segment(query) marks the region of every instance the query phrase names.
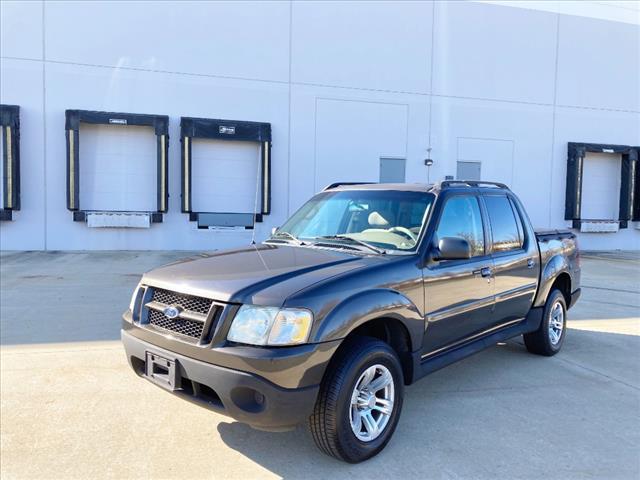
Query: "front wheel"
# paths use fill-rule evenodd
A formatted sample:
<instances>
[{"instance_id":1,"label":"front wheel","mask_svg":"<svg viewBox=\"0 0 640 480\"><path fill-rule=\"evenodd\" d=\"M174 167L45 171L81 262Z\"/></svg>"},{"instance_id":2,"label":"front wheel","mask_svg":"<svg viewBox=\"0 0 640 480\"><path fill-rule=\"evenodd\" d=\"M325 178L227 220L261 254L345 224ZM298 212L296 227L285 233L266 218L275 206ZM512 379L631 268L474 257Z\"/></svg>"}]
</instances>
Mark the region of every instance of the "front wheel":
<instances>
[{"instance_id":1,"label":"front wheel","mask_svg":"<svg viewBox=\"0 0 640 480\"><path fill-rule=\"evenodd\" d=\"M543 317L539 328L534 332L528 333L523 335L525 346L529 352L545 356L552 356L559 352L564 342L566 329L566 325L567 309L565 297L559 290L554 289L549 295L543 311Z\"/></svg>"},{"instance_id":2,"label":"front wheel","mask_svg":"<svg viewBox=\"0 0 640 480\"><path fill-rule=\"evenodd\" d=\"M379 453L389 441L398 423L403 401L403 377L401 365L396 353L387 343L368 337L361 337L351 341L336 359L322 384L314 410L309 420L310 429L316 444L324 453L350 463L358 463Z\"/></svg>"}]
</instances>

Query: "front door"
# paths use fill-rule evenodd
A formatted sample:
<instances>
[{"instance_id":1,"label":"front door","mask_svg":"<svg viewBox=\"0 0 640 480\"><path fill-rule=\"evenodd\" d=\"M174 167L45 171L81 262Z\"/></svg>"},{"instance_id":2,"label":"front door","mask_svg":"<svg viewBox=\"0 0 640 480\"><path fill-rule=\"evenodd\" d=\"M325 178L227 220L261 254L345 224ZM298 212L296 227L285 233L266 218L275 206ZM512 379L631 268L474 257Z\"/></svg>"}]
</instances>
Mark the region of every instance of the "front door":
<instances>
[{"instance_id":1,"label":"front door","mask_svg":"<svg viewBox=\"0 0 640 480\"><path fill-rule=\"evenodd\" d=\"M425 300L427 325L423 345L423 357L431 356L481 333L488 328L491 323L494 291L493 278L493 262L486 247L485 234L479 199L474 195L465 194L448 197L445 201L435 234L434 246L439 238L448 237L462 237L470 243L472 258L461 260L446 260L434 262L424 269Z\"/></svg>"}]
</instances>

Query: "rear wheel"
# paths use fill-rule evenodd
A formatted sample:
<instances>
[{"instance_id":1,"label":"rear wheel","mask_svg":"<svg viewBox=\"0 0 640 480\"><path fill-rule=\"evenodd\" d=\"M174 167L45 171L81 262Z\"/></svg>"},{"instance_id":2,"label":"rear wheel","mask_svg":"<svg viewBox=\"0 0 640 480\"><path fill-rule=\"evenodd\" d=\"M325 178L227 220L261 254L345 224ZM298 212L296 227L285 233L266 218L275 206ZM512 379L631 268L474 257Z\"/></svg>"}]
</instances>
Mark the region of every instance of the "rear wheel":
<instances>
[{"instance_id":1,"label":"rear wheel","mask_svg":"<svg viewBox=\"0 0 640 480\"><path fill-rule=\"evenodd\" d=\"M326 454L351 463L361 462L377 454L386 446L396 427L402 406L403 396L403 375L399 360L394 350L387 343L368 337L358 337L345 346L340 355L335 361L323 382L314 410L309 420L310 429L316 445Z\"/></svg>"},{"instance_id":2,"label":"rear wheel","mask_svg":"<svg viewBox=\"0 0 640 480\"><path fill-rule=\"evenodd\" d=\"M567 308L564 296L560 290L554 289L549 295L543 311L543 316L540 327L534 332L528 333L523 335L525 346L529 352L546 356L552 356L559 352L564 342L566 327Z\"/></svg>"}]
</instances>

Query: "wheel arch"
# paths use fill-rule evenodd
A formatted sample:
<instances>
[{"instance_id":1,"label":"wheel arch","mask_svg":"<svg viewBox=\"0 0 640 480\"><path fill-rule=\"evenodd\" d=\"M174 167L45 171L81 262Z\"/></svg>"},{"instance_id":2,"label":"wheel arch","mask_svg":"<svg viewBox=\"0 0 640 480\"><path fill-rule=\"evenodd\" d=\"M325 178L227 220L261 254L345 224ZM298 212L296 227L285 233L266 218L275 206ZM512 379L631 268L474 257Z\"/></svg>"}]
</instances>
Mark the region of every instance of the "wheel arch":
<instances>
[{"instance_id":1,"label":"wheel arch","mask_svg":"<svg viewBox=\"0 0 640 480\"><path fill-rule=\"evenodd\" d=\"M424 334L424 318L417 307L405 296L394 290L376 289L360 293L346 299L334 308L323 320L315 335L316 341L328 341L342 338L341 344L332 357L339 358L341 350L348 347L351 340L357 337L372 337L385 342L396 352L402 365L405 384L409 384L413 381L414 373L412 352L420 348Z\"/></svg>"},{"instance_id":2,"label":"wheel arch","mask_svg":"<svg viewBox=\"0 0 640 480\"><path fill-rule=\"evenodd\" d=\"M538 293L533 307L540 307L544 306L551 291L555 288L561 289L568 306L571 301L572 281L568 259L562 255L556 255L548 261L541 273Z\"/></svg>"},{"instance_id":3,"label":"wheel arch","mask_svg":"<svg viewBox=\"0 0 640 480\"><path fill-rule=\"evenodd\" d=\"M557 289L562 293L568 308L571 303L571 276L566 271L559 274L555 279L552 284L550 288L549 293L555 289Z\"/></svg>"},{"instance_id":4,"label":"wheel arch","mask_svg":"<svg viewBox=\"0 0 640 480\"><path fill-rule=\"evenodd\" d=\"M408 329L402 322L395 318L389 317L379 317L370 320L360 325L349 333L345 340L347 342L350 338L361 337L370 337L378 339L388 344L397 354L401 364L403 372L404 382L407 385L412 383L414 376L411 349L412 345Z\"/></svg>"}]
</instances>

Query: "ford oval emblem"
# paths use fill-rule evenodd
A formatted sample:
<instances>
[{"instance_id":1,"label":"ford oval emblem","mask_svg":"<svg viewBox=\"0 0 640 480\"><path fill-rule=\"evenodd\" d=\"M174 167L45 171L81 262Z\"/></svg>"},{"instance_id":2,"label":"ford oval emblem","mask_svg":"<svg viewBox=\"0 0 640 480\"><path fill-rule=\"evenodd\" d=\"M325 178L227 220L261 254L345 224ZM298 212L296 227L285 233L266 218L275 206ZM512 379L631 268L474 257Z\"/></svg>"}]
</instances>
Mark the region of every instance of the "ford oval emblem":
<instances>
[{"instance_id":1,"label":"ford oval emblem","mask_svg":"<svg viewBox=\"0 0 640 480\"><path fill-rule=\"evenodd\" d=\"M164 315L169 319L173 319L177 318L180 314L180 310L181 310L178 306L172 305L165 307L163 310Z\"/></svg>"}]
</instances>

